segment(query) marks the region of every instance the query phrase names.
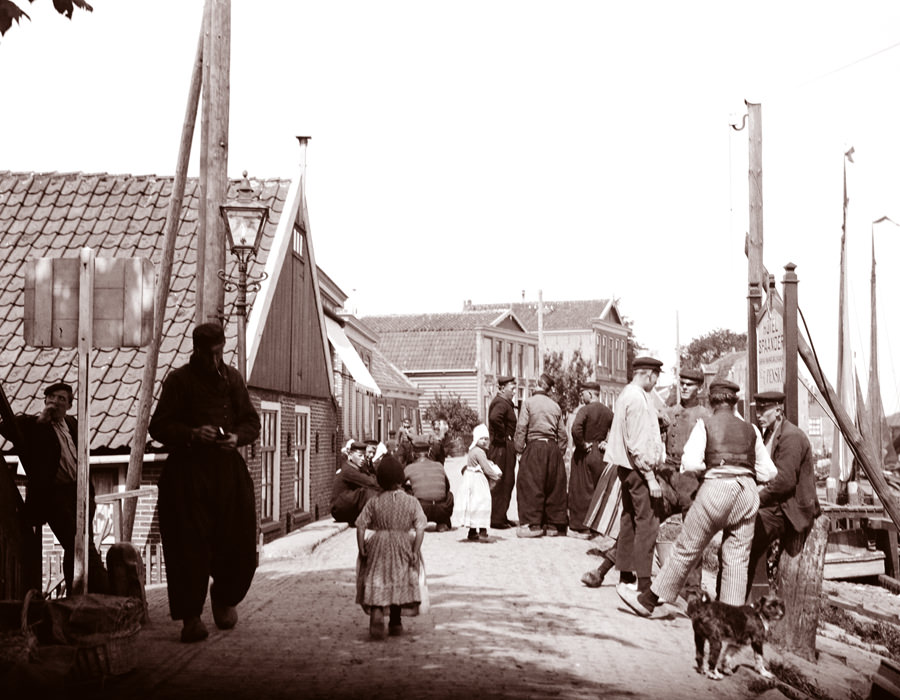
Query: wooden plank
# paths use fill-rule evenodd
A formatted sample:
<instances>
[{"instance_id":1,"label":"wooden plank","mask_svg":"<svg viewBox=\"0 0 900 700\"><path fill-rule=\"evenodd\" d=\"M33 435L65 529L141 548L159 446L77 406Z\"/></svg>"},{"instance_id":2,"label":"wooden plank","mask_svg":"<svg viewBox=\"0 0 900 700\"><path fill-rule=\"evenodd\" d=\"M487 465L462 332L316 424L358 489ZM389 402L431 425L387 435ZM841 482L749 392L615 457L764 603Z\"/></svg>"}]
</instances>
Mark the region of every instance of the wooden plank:
<instances>
[{"instance_id":1,"label":"wooden plank","mask_svg":"<svg viewBox=\"0 0 900 700\"><path fill-rule=\"evenodd\" d=\"M53 275L52 262L48 259L41 259L34 262L33 268L29 265L29 269L33 269L34 310L33 344L41 346L51 346L53 336L52 331Z\"/></svg>"},{"instance_id":2,"label":"wooden plank","mask_svg":"<svg viewBox=\"0 0 900 700\"><path fill-rule=\"evenodd\" d=\"M894 624L900 624L900 616L893 614L889 614L876 611L866 607L863 604L846 601L829 594L826 599L828 604L838 608L859 614L874 619Z\"/></svg>"},{"instance_id":3,"label":"wooden plank","mask_svg":"<svg viewBox=\"0 0 900 700\"><path fill-rule=\"evenodd\" d=\"M89 532L88 526L90 469L89 462L90 432L90 373L93 319L94 251L89 248L82 248L79 263L78 377L78 441L76 492L76 528L75 532L73 594L87 593L88 570Z\"/></svg>"}]
</instances>

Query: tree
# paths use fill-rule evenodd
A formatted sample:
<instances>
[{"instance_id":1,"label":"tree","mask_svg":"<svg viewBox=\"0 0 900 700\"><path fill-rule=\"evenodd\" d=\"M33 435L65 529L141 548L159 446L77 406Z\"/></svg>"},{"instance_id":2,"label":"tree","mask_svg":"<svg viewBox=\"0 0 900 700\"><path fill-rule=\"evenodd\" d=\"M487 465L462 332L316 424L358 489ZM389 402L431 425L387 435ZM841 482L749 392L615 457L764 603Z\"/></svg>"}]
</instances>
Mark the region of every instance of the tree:
<instances>
[{"instance_id":1,"label":"tree","mask_svg":"<svg viewBox=\"0 0 900 700\"><path fill-rule=\"evenodd\" d=\"M0 36L5 35L12 25L13 21L19 23L22 17L30 20L29 15L23 11L17 3L10 0L0 0ZM75 6L91 13L93 10L92 6L83 0L53 0L54 7L58 13L66 16L66 18L71 19ZM30 3L35 0L29 0Z\"/></svg>"},{"instance_id":2,"label":"tree","mask_svg":"<svg viewBox=\"0 0 900 700\"><path fill-rule=\"evenodd\" d=\"M544 359L544 371L554 379L554 386L551 393L566 415L576 410L580 404L579 387L585 382L593 380L593 373L589 362L584 359L580 349L576 349L569 363L564 365L562 353L555 351L545 354Z\"/></svg>"},{"instance_id":3,"label":"tree","mask_svg":"<svg viewBox=\"0 0 900 700\"><path fill-rule=\"evenodd\" d=\"M692 340L688 346L681 349L680 356L680 363L682 368L699 368L703 364L708 364L730 352L740 350L747 350L747 333L736 333L732 331L723 329L718 329Z\"/></svg>"}]
</instances>

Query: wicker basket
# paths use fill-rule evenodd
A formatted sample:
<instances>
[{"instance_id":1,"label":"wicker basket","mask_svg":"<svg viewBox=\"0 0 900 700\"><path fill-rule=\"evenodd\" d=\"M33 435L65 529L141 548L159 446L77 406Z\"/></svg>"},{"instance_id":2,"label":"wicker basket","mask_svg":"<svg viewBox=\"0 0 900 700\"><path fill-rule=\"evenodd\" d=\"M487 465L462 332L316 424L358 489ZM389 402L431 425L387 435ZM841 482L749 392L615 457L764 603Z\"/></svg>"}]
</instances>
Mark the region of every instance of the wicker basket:
<instances>
[{"instance_id":1,"label":"wicker basket","mask_svg":"<svg viewBox=\"0 0 900 700\"><path fill-rule=\"evenodd\" d=\"M121 633L111 633L104 635L96 635L95 643L82 642L78 645L72 676L75 680L84 681L102 679L111 675L121 675L129 672L135 668L137 659L135 641L140 628Z\"/></svg>"},{"instance_id":2,"label":"wicker basket","mask_svg":"<svg viewBox=\"0 0 900 700\"><path fill-rule=\"evenodd\" d=\"M33 597L40 594L32 589L27 591L22 607L20 624L20 628L15 630L0 630L0 667L15 664L26 664L30 662L37 647L37 638L28 623L28 608Z\"/></svg>"}]
</instances>

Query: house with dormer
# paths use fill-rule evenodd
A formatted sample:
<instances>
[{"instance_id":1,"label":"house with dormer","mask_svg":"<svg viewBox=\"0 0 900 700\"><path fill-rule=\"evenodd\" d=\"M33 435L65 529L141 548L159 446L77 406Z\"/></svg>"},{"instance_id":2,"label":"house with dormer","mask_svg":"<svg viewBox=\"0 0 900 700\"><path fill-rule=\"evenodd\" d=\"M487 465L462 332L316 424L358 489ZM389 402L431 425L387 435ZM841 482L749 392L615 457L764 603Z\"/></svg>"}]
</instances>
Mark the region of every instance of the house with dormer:
<instances>
[{"instance_id":1,"label":"house with dormer","mask_svg":"<svg viewBox=\"0 0 900 700\"><path fill-rule=\"evenodd\" d=\"M77 357L74 349L28 347L23 339L24 271L26 261L37 258L78 257L80 248L90 246L98 257L146 257L158 271L162 255L166 213L173 186L173 177L72 173L0 172L0 274L5 282L0 292L0 383L15 413L37 413L42 406L42 388L51 381L65 380L76 387L76 402L87 391L91 395L90 471L98 496L123 491L147 350L143 348L98 349L93 352L90 387L77 387ZM334 349L325 329L322 288L328 284L342 294L333 282L323 283L321 270L316 266L312 239L303 226L300 172L295 179L251 179L251 186L269 212L257 256L249 261L249 275L267 274L258 291L248 295L247 344L247 385L264 427L258 440L246 449L246 459L255 485L261 538L265 542L330 512L330 492L340 446L342 411L333 373ZM192 348L191 332L194 322L200 185L196 178L188 178L179 222L154 388L154 406L165 374L188 361ZM166 456L164 447L147 438L141 483L147 492L140 497L132 539L152 568L159 539L154 488ZM226 362L237 366L235 291L225 291ZM111 520L108 507L101 506L95 531ZM237 261L226 253L226 274L237 277ZM18 464L11 443L0 446L12 466ZM45 528L45 551L50 549L52 534ZM231 181L228 196L233 199L238 182Z\"/></svg>"}]
</instances>

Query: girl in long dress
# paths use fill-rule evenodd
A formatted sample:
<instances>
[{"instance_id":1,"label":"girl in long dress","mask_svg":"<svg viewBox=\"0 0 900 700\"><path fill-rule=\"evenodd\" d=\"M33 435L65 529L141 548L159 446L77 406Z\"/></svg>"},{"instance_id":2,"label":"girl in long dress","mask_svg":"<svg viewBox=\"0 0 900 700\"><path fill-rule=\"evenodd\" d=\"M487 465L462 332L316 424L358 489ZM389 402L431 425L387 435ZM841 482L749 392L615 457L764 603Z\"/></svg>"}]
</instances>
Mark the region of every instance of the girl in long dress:
<instances>
[{"instance_id":1,"label":"girl in long dress","mask_svg":"<svg viewBox=\"0 0 900 700\"><path fill-rule=\"evenodd\" d=\"M389 611L388 634L394 635L402 634L401 611L405 611L407 615L418 615L420 603L427 600L421 549L426 523L426 517L418 500L401 489L405 478L403 466L392 455L385 455L378 466L376 477L383 492L368 501L356 520L358 549L356 601L370 617L370 637L377 639L384 639L384 612ZM374 531L366 538L366 529Z\"/></svg>"},{"instance_id":2,"label":"girl in long dress","mask_svg":"<svg viewBox=\"0 0 900 700\"><path fill-rule=\"evenodd\" d=\"M488 459L486 452L489 442L489 432L486 424L480 424L473 430L473 441L468 452L466 465L462 469L463 476L460 491L460 506L462 514L462 525L469 528L467 539L476 541L489 539L487 528L490 524L492 503L489 480L495 484L502 474L498 466Z\"/></svg>"}]
</instances>

